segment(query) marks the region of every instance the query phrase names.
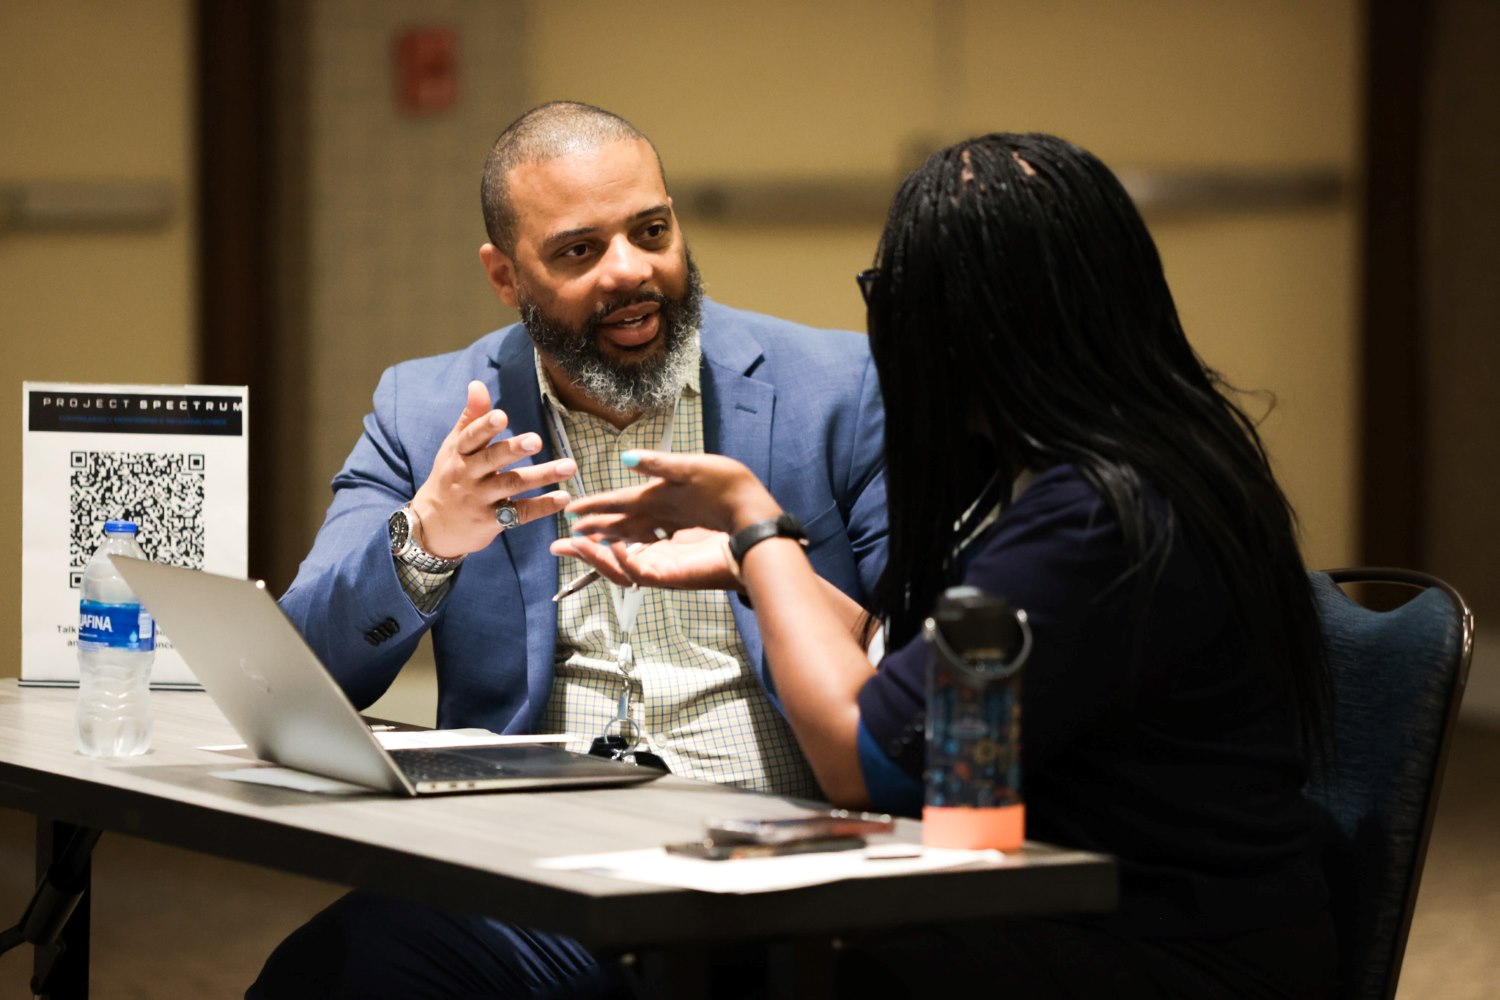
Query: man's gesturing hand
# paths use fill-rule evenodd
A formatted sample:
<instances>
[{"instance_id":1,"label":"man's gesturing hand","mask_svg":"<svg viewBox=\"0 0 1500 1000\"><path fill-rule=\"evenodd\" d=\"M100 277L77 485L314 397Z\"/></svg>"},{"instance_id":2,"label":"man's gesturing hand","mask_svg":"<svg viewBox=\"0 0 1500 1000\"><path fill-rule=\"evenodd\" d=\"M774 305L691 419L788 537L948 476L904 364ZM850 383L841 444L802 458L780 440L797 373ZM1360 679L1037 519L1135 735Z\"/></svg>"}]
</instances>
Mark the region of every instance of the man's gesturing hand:
<instances>
[{"instance_id":1,"label":"man's gesturing hand","mask_svg":"<svg viewBox=\"0 0 1500 1000\"><path fill-rule=\"evenodd\" d=\"M431 473L411 502L421 522L420 545L435 557L455 558L480 550L492 542L500 530L494 515L496 504L517 494L566 481L576 473L575 463L568 458L510 469L514 463L541 450L541 437L529 432L493 441L509 425L506 413L492 408L488 390L482 382L473 381L468 384L466 407L438 450ZM568 493L559 489L540 496L514 500L522 524L559 512L569 501Z\"/></svg>"}]
</instances>

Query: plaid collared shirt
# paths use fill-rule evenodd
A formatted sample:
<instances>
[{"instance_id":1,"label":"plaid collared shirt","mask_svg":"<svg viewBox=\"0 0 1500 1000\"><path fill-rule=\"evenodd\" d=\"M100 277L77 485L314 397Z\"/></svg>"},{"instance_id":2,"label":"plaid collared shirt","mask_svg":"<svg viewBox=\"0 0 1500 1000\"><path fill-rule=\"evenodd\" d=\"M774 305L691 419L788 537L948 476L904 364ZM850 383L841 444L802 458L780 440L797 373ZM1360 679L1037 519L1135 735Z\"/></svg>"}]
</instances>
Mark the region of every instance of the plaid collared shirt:
<instances>
[{"instance_id":1,"label":"plaid collared shirt","mask_svg":"<svg viewBox=\"0 0 1500 1000\"><path fill-rule=\"evenodd\" d=\"M675 774L781 794L816 797L817 784L784 718L771 704L746 656L725 592L645 589L631 635L623 637L611 593L616 586L601 581L560 602L552 694L541 719L541 729L574 734L569 748L583 752L616 716L622 684L630 683L630 715L644 734L645 748L659 754ZM631 449L658 449L670 425L672 452L703 452L703 412L698 363L674 408L650 412L622 430L593 415L556 408L579 471L567 488L577 496L638 484L641 477L620 462L620 454ZM634 662L626 678L617 659L621 643L629 638ZM549 379L538 360L538 379L544 398L557 400ZM580 564L568 559L560 569L560 581L583 569ZM559 515L561 534L568 533L567 515Z\"/></svg>"}]
</instances>

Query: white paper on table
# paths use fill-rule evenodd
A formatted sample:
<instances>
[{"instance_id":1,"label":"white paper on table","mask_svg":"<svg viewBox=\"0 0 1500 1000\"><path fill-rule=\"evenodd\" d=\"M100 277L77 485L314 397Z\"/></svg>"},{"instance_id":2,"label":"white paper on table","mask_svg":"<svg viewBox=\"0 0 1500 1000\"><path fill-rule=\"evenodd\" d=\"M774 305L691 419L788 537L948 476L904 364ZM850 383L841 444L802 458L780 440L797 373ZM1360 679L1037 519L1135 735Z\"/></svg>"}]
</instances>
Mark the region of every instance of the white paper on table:
<instances>
[{"instance_id":1,"label":"white paper on table","mask_svg":"<svg viewBox=\"0 0 1500 1000\"><path fill-rule=\"evenodd\" d=\"M880 857L881 844L865 849L714 861L673 854L659 848L548 858L536 862L537 867L580 872L657 885L671 886L708 892L741 894L788 889L854 878L917 873L993 864L1004 858L998 850L971 851L922 847L916 857Z\"/></svg>"}]
</instances>

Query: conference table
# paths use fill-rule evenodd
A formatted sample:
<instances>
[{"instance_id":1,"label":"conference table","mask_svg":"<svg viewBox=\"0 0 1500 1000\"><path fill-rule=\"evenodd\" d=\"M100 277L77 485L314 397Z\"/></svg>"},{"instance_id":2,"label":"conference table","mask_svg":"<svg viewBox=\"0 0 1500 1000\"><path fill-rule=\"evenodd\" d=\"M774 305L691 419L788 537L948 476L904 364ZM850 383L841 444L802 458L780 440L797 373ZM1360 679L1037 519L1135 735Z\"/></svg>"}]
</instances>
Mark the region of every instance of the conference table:
<instances>
[{"instance_id":1,"label":"conference table","mask_svg":"<svg viewBox=\"0 0 1500 1000\"><path fill-rule=\"evenodd\" d=\"M138 757L103 761L78 754L73 740L75 690L22 687L0 679L0 804L38 817L38 876L71 840L83 864L66 879L86 891L88 850L99 833L122 833L190 850L571 935L598 952L635 962L671 995L691 995L703 986L706 957L716 948L765 942L795 981L777 993L815 995L824 988L816 959L840 936L941 922L994 917L1108 911L1118 902L1115 865L1108 856L1032 843L997 860L957 869L850 879L797 888L734 895L634 882L593 873L537 867L540 859L657 847L701 838L706 818L791 816L816 805L670 776L642 785L607 789L451 795L410 799L375 793L333 796L225 779L214 774L254 764L244 753L212 748L240 742L207 695L200 692L155 692L153 750ZM52 998L88 995L88 911L86 894L62 933L69 946L60 957L38 946L38 972L51 963ZM920 823L904 819L897 822L896 840L919 842ZM15 918L0 912L0 926Z\"/></svg>"}]
</instances>

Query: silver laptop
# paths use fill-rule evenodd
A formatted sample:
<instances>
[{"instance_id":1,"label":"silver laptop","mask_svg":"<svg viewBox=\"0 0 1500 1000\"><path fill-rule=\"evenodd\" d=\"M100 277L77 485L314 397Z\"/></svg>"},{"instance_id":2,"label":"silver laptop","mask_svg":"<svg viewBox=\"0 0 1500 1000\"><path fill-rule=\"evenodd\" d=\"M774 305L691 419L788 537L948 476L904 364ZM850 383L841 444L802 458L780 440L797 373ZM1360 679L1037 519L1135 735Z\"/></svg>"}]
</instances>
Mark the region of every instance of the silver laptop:
<instances>
[{"instance_id":1,"label":"silver laptop","mask_svg":"<svg viewBox=\"0 0 1500 1000\"><path fill-rule=\"evenodd\" d=\"M386 751L261 581L243 580L124 557L112 557L116 566L241 738L258 757L289 767L375 789L408 796L456 792L528 790L642 783L663 773L627 762L576 754L552 745L539 744Z\"/></svg>"}]
</instances>

